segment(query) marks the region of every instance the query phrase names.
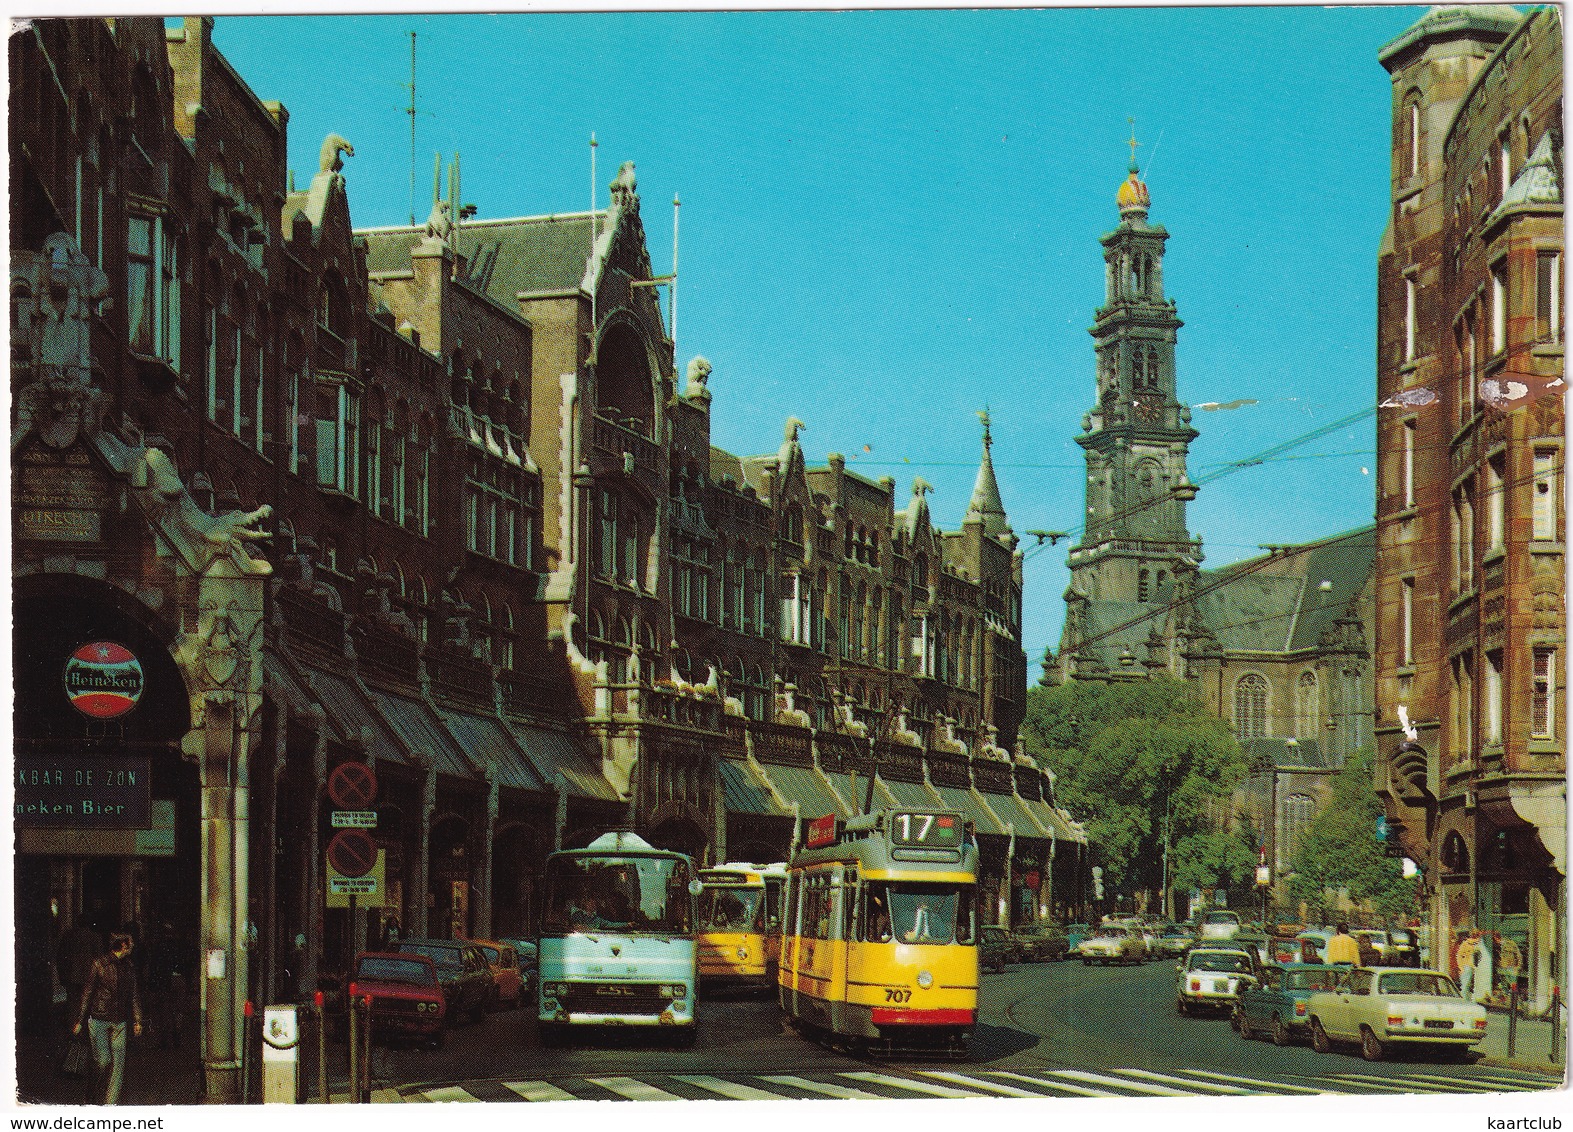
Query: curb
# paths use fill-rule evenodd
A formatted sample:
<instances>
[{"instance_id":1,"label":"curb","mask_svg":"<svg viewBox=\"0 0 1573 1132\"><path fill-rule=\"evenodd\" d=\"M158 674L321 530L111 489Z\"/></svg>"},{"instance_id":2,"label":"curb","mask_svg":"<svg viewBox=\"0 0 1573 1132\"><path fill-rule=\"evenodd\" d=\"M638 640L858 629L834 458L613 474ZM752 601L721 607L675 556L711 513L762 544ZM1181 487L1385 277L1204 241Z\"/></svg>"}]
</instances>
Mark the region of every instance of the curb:
<instances>
[{"instance_id":1,"label":"curb","mask_svg":"<svg viewBox=\"0 0 1573 1132\"><path fill-rule=\"evenodd\" d=\"M1517 1059L1510 1060L1505 1057L1482 1056L1474 1064L1479 1065L1486 1065L1498 1068L1505 1068L1523 1072L1543 1074L1560 1080L1566 1078L1566 1066L1558 1063L1525 1061Z\"/></svg>"}]
</instances>

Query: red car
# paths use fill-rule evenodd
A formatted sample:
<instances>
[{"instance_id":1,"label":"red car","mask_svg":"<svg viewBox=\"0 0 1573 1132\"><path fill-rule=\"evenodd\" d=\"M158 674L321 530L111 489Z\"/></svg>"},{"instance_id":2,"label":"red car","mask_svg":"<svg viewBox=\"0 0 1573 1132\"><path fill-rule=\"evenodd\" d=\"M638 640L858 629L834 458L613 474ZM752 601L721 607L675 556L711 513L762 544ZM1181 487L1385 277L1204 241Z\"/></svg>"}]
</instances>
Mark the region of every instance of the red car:
<instances>
[{"instance_id":1,"label":"red car","mask_svg":"<svg viewBox=\"0 0 1573 1132\"><path fill-rule=\"evenodd\" d=\"M408 1036L426 1040L433 1048L441 1048L446 1038L446 1014L445 999L434 962L425 955L405 953L362 952L357 955L348 991L351 1002L371 997L370 1015L373 1034Z\"/></svg>"}]
</instances>

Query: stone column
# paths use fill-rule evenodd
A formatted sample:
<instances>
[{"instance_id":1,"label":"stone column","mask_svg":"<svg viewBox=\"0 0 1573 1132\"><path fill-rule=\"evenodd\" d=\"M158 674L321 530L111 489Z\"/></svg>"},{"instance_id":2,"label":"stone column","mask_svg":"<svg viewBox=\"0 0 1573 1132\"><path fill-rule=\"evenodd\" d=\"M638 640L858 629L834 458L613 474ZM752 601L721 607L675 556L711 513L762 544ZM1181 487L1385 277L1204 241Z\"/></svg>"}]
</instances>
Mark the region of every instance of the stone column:
<instances>
[{"instance_id":1,"label":"stone column","mask_svg":"<svg viewBox=\"0 0 1573 1132\"><path fill-rule=\"evenodd\" d=\"M309 829L305 854L306 867L303 871L303 886L308 928L308 939L303 966L301 984L302 992L314 992L319 984L322 950L324 945L325 873L320 834L320 822L323 786L327 778L327 729L324 709L318 704L310 704L308 718L313 731L313 781L315 786L310 799Z\"/></svg>"},{"instance_id":2,"label":"stone column","mask_svg":"<svg viewBox=\"0 0 1573 1132\"><path fill-rule=\"evenodd\" d=\"M408 920L405 933L418 937L429 936L427 901L430 885L430 849L431 817L436 805L436 776L434 764L418 752L413 752L424 772L415 859L410 872L410 892L408 896Z\"/></svg>"},{"instance_id":3,"label":"stone column","mask_svg":"<svg viewBox=\"0 0 1573 1132\"><path fill-rule=\"evenodd\" d=\"M476 890L472 899L472 914L475 934L482 938L491 938L493 931L493 880L495 873L494 859L496 827L499 813L500 791L494 767L488 766L486 770L487 792L479 858L476 870Z\"/></svg>"}]
</instances>

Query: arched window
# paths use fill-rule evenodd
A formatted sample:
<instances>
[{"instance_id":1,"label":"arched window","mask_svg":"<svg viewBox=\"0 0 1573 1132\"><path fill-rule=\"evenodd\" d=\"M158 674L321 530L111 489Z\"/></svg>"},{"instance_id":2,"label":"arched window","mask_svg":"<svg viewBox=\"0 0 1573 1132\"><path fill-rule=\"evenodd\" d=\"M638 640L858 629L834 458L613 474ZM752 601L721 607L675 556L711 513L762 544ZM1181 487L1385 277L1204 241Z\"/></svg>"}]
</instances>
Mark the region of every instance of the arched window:
<instances>
[{"instance_id":1,"label":"arched window","mask_svg":"<svg viewBox=\"0 0 1573 1132\"><path fill-rule=\"evenodd\" d=\"M1256 673L1248 673L1237 681L1235 689L1235 725L1237 738L1242 741L1267 735L1267 713L1268 683L1264 677Z\"/></svg>"},{"instance_id":2,"label":"arched window","mask_svg":"<svg viewBox=\"0 0 1573 1132\"><path fill-rule=\"evenodd\" d=\"M596 350L597 410L600 415L624 425L646 436L652 434L655 413L651 356L644 341L630 326L619 323L607 328Z\"/></svg>"},{"instance_id":3,"label":"arched window","mask_svg":"<svg viewBox=\"0 0 1573 1132\"><path fill-rule=\"evenodd\" d=\"M1314 816L1314 800L1307 794L1292 794L1281 800L1279 810L1279 838L1275 854L1280 862L1294 859L1301 841L1309 829Z\"/></svg>"},{"instance_id":4,"label":"arched window","mask_svg":"<svg viewBox=\"0 0 1573 1132\"><path fill-rule=\"evenodd\" d=\"M1311 739L1316 737L1321 709L1318 678L1315 670L1307 669L1300 674L1297 683L1297 736L1301 739Z\"/></svg>"}]
</instances>

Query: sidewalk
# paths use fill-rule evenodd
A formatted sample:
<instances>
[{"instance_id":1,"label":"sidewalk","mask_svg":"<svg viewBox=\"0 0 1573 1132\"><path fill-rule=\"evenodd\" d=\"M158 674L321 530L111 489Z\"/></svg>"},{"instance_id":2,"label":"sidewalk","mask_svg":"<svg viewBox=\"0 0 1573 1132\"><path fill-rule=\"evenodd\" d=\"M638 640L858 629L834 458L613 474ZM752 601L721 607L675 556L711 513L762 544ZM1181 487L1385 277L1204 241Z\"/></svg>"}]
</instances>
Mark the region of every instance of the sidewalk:
<instances>
[{"instance_id":1,"label":"sidewalk","mask_svg":"<svg viewBox=\"0 0 1573 1132\"><path fill-rule=\"evenodd\" d=\"M1477 1048L1483 1063L1563 1077L1566 1071L1568 1013L1562 1013L1560 1024L1563 1028L1555 1062L1551 1057L1553 1031L1550 1021L1520 1017L1517 1021L1513 1057L1508 1057L1510 1018L1505 1009L1491 1008L1486 1036Z\"/></svg>"}]
</instances>

